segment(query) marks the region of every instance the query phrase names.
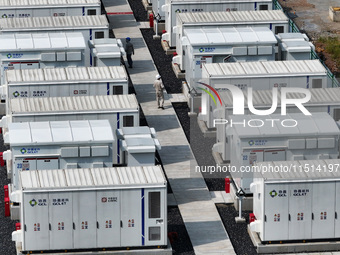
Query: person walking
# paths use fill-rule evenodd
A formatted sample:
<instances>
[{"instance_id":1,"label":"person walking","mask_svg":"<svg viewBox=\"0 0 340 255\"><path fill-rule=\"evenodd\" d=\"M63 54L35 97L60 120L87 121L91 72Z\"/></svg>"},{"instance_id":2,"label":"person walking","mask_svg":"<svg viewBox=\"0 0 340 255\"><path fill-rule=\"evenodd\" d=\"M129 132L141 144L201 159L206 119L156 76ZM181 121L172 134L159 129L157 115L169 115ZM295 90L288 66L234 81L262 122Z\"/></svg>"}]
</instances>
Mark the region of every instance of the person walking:
<instances>
[{"instance_id":1,"label":"person walking","mask_svg":"<svg viewBox=\"0 0 340 255\"><path fill-rule=\"evenodd\" d=\"M164 105L164 93L163 95L164 86L161 79L161 77L158 73L158 75L156 75L156 79L153 86L155 88L156 94L156 99L158 107L164 110L163 103Z\"/></svg>"},{"instance_id":2,"label":"person walking","mask_svg":"<svg viewBox=\"0 0 340 255\"><path fill-rule=\"evenodd\" d=\"M132 43L131 44L131 39L132 38L128 37L126 39L125 51L127 55L127 57L129 68L133 68L132 54L134 55L134 47Z\"/></svg>"}]
</instances>

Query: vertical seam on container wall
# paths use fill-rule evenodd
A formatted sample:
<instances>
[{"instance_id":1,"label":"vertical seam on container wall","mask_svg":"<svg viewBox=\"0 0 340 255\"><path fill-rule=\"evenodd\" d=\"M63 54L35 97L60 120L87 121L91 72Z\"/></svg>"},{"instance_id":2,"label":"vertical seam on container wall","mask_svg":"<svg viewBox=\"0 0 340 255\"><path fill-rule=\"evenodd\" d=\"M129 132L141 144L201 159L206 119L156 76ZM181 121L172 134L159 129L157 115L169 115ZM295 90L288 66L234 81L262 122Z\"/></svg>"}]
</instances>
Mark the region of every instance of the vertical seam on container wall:
<instances>
[{"instance_id":1,"label":"vertical seam on container wall","mask_svg":"<svg viewBox=\"0 0 340 255\"><path fill-rule=\"evenodd\" d=\"M107 82L107 95L110 95L110 84L111 83Z\"/></svg>"},{"instance_id":2,"label":"vertical seam on container wall","mask_svg":"<svg viewBox=\"0 0 340 255\"><path fill-rule=\"evenodd\" d=\"M145 236L144 238L145 232L145 221L144 216L145 218L145 213L144 200L145 202L144 195L144 188L141 189L141 194L142 198L141 198L142 214L142 246L146 245L145 244Z\"/></svg>"},{"instance_id":3,"label":"vertical seam on container wall","mask_svg":"<svg viewBox=\"0 0 340 255\"><path fill-rule=\"evenodd\" d=\"M82 7L82 16L85 16L85 7Z\"/></svg>"},{"instance_id":4,"label":"vertical seam on container wall","mask_svg":"<svg viewBox=\"0 0 340 255\"><path fill-rule=\"evenodd\" d=\"M257 8L257 2L255 2L254 5L254 9L256 12Z\"/></svg>"},{"instance_id":5,"label":"vertical seam on container wall","mask_svg":"<svg viewBox=\"0 0 340 255\"><path fill-rule=\"evenodd\" d=\"M92 59L91 48L90 51L90 65L92 68ZM92 40L92 29L90 29L89 33L90 31L90 40Z\"/></svg>"},{"instance_id":6,"label":"vertical seam on container wall","mask_svg":"<svg viewBox=\"0 0 340 255\"><path fill-rule=\"evenodd\" d=\"M307 88L309 88L309 76L307 74Z\"/></svg>"},{"instance_id":7,"label":"vertical seam on container wall","mask_svg":"<svg viewBox=\"0 0 340 255\"><path fill-rule=\"evenodd\" d=\"M120 164L120 143L118 138L117 141L117 163ZM120 120L120 116L118 112L117 115L117 129L121 128L120 127L120 122L119 124Z\"/></svg>"}]
</instances>

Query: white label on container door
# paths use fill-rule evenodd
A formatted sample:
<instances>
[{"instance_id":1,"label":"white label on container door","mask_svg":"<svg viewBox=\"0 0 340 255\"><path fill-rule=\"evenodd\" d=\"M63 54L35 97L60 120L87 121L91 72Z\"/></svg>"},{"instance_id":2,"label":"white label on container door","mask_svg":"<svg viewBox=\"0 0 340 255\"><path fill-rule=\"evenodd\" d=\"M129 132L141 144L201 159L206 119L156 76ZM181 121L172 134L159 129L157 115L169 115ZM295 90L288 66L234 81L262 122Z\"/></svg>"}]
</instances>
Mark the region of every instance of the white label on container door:
<instances>
[{"instance_id":1,"label":"white label on container door","mask_svg":"<svg viewBox=\"0 0 340 255\"><path fill-rule=\"evenodd\" d=\"M280 214L278 213L279 214L274 214L274 222L280 222Z\"/></svg>"},{"instance_id":2,"label":"white label on container door","mask_svg":"<svg viewBox=\"0 0 340 255\"><path fill-rule=\"evenodd\" d=\"M106 220L105 228L112 228L112 220Z\"/></svg>"},{"instance_id":3,"label":"white label on container door","mask_svg":"<svg viewBox=\"0 0 340 255\"><path fill-rule=\"evenodd\" d=\"M327 218L327 212L321 212L320 216L320 220L326 220Z\"/></svg>"},{"instance_id":4,"label":"white label on container door","mask_svg":"<svg viewBox=\"0 0 340 255\"><path fill-rule=\"evenodd\" d=\"M58 230L64 230L64 222L58 222Z\"/></svg>"},{"instance_id":5,"label":"white label on container door","mask_svg":"<svg viewBox=\"0 0 340 255\"><path fill-rule=\"evenodd\" d=\"M303 221L304 217L304 213L302 212L300 213L298 213L297 216L297 220L299 221Z\"/></svg>"},{"instance_id":6,"label":"white label on container door","mask_svg":"<svg viewBox=\"0 0 340 255\"><path fill-rule=\"evenodd\" d=\"M128 222L128 227L135 227L135 224L134 219L129 219Z\"/></svg>"},{"instance_id":7,"label":"white label on container door","mask_svg":"<svg viewBox=\"0 0 340 255\"><path fill-rule=\"evenodd\" d=\"M34 231L40 231L40 223L35 223L34 226Z\"/></svg>"},{"instance_id":8,"label":"white label on container door","mask_svg":"<svg viewBox=\"0 0 340 255\"><path fill-rule=\"evenodd\" d=\"M88 228L88 222L87 221L83 221L81 225L81 229L83 230L87 230Z\"/></svg>"}]
</instances>

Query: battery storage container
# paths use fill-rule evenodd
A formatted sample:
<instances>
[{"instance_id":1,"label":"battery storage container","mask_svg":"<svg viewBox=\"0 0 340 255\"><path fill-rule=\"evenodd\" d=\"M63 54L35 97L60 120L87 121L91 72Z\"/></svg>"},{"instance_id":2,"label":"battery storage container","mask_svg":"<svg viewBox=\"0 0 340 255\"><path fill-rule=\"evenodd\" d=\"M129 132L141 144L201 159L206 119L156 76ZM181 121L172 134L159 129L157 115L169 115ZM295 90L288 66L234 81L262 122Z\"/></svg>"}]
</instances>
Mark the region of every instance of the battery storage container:
<instances>
[{"instance_id":1,"label":"battery storage container","mask_svg":"<svg viewBox=\"0 0 340 255\"><path fill-rule=\"evenodd\" d=\"M162 10L165 16L165 27L166 33L163 34L162 40L168 41L171 39L174 43L176 35L173 28L176 24L176 13L199 12L207 12L224 11L228 12L233 11L248 11L255 10L253 11L272 10L273 8L273 2L270 0L246 0L242 1L232 0L213 0L209 1L201 0L165 0L165 4L162 6Z\"/></svg>"},{"instance_id":2,"label":"battery storage container","mask_svg":"<svg viewBox=\"0 0 340 255\"><path fill-rule=\"evenodd\" d=\"M135 94L130 95L87 96L71 97L55 97L33 98L19 98L11 99L8 110L8 114L2 117L0 124L2 127L3 133L7 133L9 123L28 122L55 121L78 120L101 120L105 119L109 120L114 135L113 156L113 164L122 163L121 145L116 138L116 129L127 127L139 127L139 107Z\"/></svg>"},{"instance_id":3,"label":"battery storage container","mask_svg":"<svg viewBox=\"0 0 340 255\"><path fill-rule=\"evenodd\" d=\"M63 33L41 33L11 34L1 35L0 39L1 83L2 85L6 81L5 70L22 69L45 68L67 67L72 66L90 66L89 59L86 62L85 53L87 47L83 34L78 32L73 32Z\"/></svg>"},{"instance_id":4,"label":"battery storage container","mask_svg":"<svg viewBox=\"0 0 340 255\"><path fill-rule=\"evenodd\" d=\"M11 236L18 245L22 245L22 252L35 251L68 251L84 249L88 250L108 248L167 246L167 182L160 166L142 167L99 168L71 169L36 171L25 171L21 173L21 222L22 230L16 231Z\"/></svg>"},{"instance_id":5,"label":"battery storage container","mask_svg":"<svg viewBox=\"0 0 340 255\"><path fill-rule=\"evenodd\" d=\"M12 182L11 189L12 193L19 188L19 172L33 170L59 169L68 168L105 167L112 167L112 150L114 139L112 128L108 120L79 120L77 121L56 121L34 122L11 123L8 127L8 131L4 136L4 142L10 145L10 150L4 152L7 165L8 176L10 177Z\"/></svg>"},{"instance_id":6,"label":"battery storage container","mask_svg":"<svg viewBox=\"0 0 340 255\"><path fill-rule=\"evenodd\" d=\"M326 70L319 60L299 60L297 61L271 61L249 62L225 63L221 63L203 64L202 69L202 81L212 87L219 92L227 89L225 85L234 85L243 90L246 90L249 86L254 90L269 90L274 87L315 88L327 88L328 87L327 71ZM207 93L202 93L200 119L208 123L209 123L208 119L215 106L213 101Z\"/></svg>"},{"instance_id":7,"label":"battery storage container","mask_svg":"<svg viewBox=\"0 0 340 255\"><path fill-rule=\"evenodd\" d=\"M62 0L64 1L48 0L39 1L31 0L2 0L0 3L0 17L4 19L7 18L20 18L35 17L58 16L78 16L97 15L101 15L101 1L97 0Z\"/></svg>"},{"instance_id":8,"label":"battery storage container","mask_svg":"<svg viewBox=\"0 0 340 255\"><path fill-rule=\"evenodd\" d=\"M3 87L3 91L5 91L8 99L11 99L21 97L58 97L81 96L111 95L126 94L128 93L128 77L124 67L120 66L110 66L108 67L78 67L46 69L15 70L7 71L7 79L6 83Z\"/></svg>"},{"instance_id":9,"label":"battery storage container","mask_svg":"<svg viewBox=\"0 0 340 255\"><path fill-rule=\"evenodd\" d=\"M176 48L178 54L180 53L181 41L179 40L183 35L185 29L208 28L249 27L268 27L274 34L283 33L289 33L289 20L282 10L270 10L266 11L245 11L227 12L223 11L209 12L194 12L176 13L176 25L173 32L177 34L174 41L172 37L169 38L169 45Z\"/></svg>"},{"instance_id":10,"label":"battery storage container","mask_svg":"<svg viewBox=\"0 0 340 255\"><path fill-rule=\"evenodd\" d=\"M215 126L216 130L216 143L214 146L214 151L217 151L221 156L224 161L230 160L230 149L227 149L226 136L226 125L216 123L222 123L228 120L229 116L233 115L233 99L230 91L221 91L219 94L223 105L218 104L212 115L209 111L209 126ZM319 89L310 89L311 95L310 101L302 105L312 114L316 112L327 112L336 121L340 121L340 88L323 88ZM260 90L252 92L253 104L256 110L261 110L269 109L272 105L273 101L272 90ZM278 89L278 102L276 111L272 114L281 114L281 91ZM294 105L287 105L286 109L288 113L297 113L301 111ZM291 92L287 94L287 99L297 98L297 99L303 96L299 93ZM245 105L245 115L252 114L247 105ZM247 90L244 91L245 101L249 100Z\"/></svg>"},{"instance_id":11,"label":"battery storage container","mask_svg":"<svg viewBox=\"0 0 340 255\"><path fill-rule=\"evenodd\" d=\"M282 169L283 167L291 171L275 171L258 173L251 185L251 189L253 192L253 208L256 220L250 224L251 230L257 232L261 242L278 241L319 240L326 239L325 241L329 242L340 237L340 233L339 229L340 220L338 216L340 212L340 188L339 159L325 159L323 160L311 160L264 162L257 162L255 166L262 167Z\"/></svg>"},{"instance_id":12,"label":"battery storage container","mask_svg":"<svg viewBox=\"0 0 340 255\"><path fill-rule=\"evenodd\" d=\"M269 28L261 27L238 27L234 28L230 27L228 28L206 28L194 29L188 28L184 29L184 33L181 39L181 46L178 55L173 58L172 63L178 65L183 72L185 69L185 78L191 89L197 89L198 84L195 83L202 78L202 67L203 63L245 62L252 61L275 61L275 47L277 40L273 33Z\"/></svg>"},{"instance_id":13,"label":"battery storage container","mask_svg":"<svg viewBox=\"0 0 340 255\"><path fill-rule=\"evenodd\" d=\"M274 114L265 116L253 115L232 115L229 119L229 123L226 127L227 136L226 140L230 145L230 165L238 171L232 171L231 174L237 187L243 188L246 193L250 193L250 184L253 180L253 171L241 171L252 166L257 162L278 161L303 160L337 159L339 154L339 139L340 133L338 125L328 113L314 113L308 116L301 113L291 113L286 115ZM295 124L292 120L296 120Z\"/></svg>"}]
</instances>

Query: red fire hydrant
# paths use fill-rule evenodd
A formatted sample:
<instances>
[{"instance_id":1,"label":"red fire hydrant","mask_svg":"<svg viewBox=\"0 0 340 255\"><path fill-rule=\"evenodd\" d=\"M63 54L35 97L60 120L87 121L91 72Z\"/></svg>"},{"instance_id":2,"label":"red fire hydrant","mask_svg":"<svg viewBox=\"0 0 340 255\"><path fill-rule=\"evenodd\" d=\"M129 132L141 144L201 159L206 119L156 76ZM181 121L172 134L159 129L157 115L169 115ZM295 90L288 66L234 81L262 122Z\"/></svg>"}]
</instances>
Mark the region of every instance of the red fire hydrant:
<instances>
[{"instance_id":1,"label":"red fire hydrant","mask_svg":"<svg viewBox=\"0 0 340 255\"><path fill-rule=\"evenodd\" d=\"M230 178L225 178L225 191L226 193L230 193Z\"/></svg>"},{"instance_id":2,"label":"red fire hydrant","mask_svg":"<svg viewBox=\"0 0 340 255\"><path fill-rule=\"evenodd\" d=\"M150 13L149 16L149 20L150 28L153 28L154 26L154 17L153 13Z\"/></svg>"}]
</instances>

